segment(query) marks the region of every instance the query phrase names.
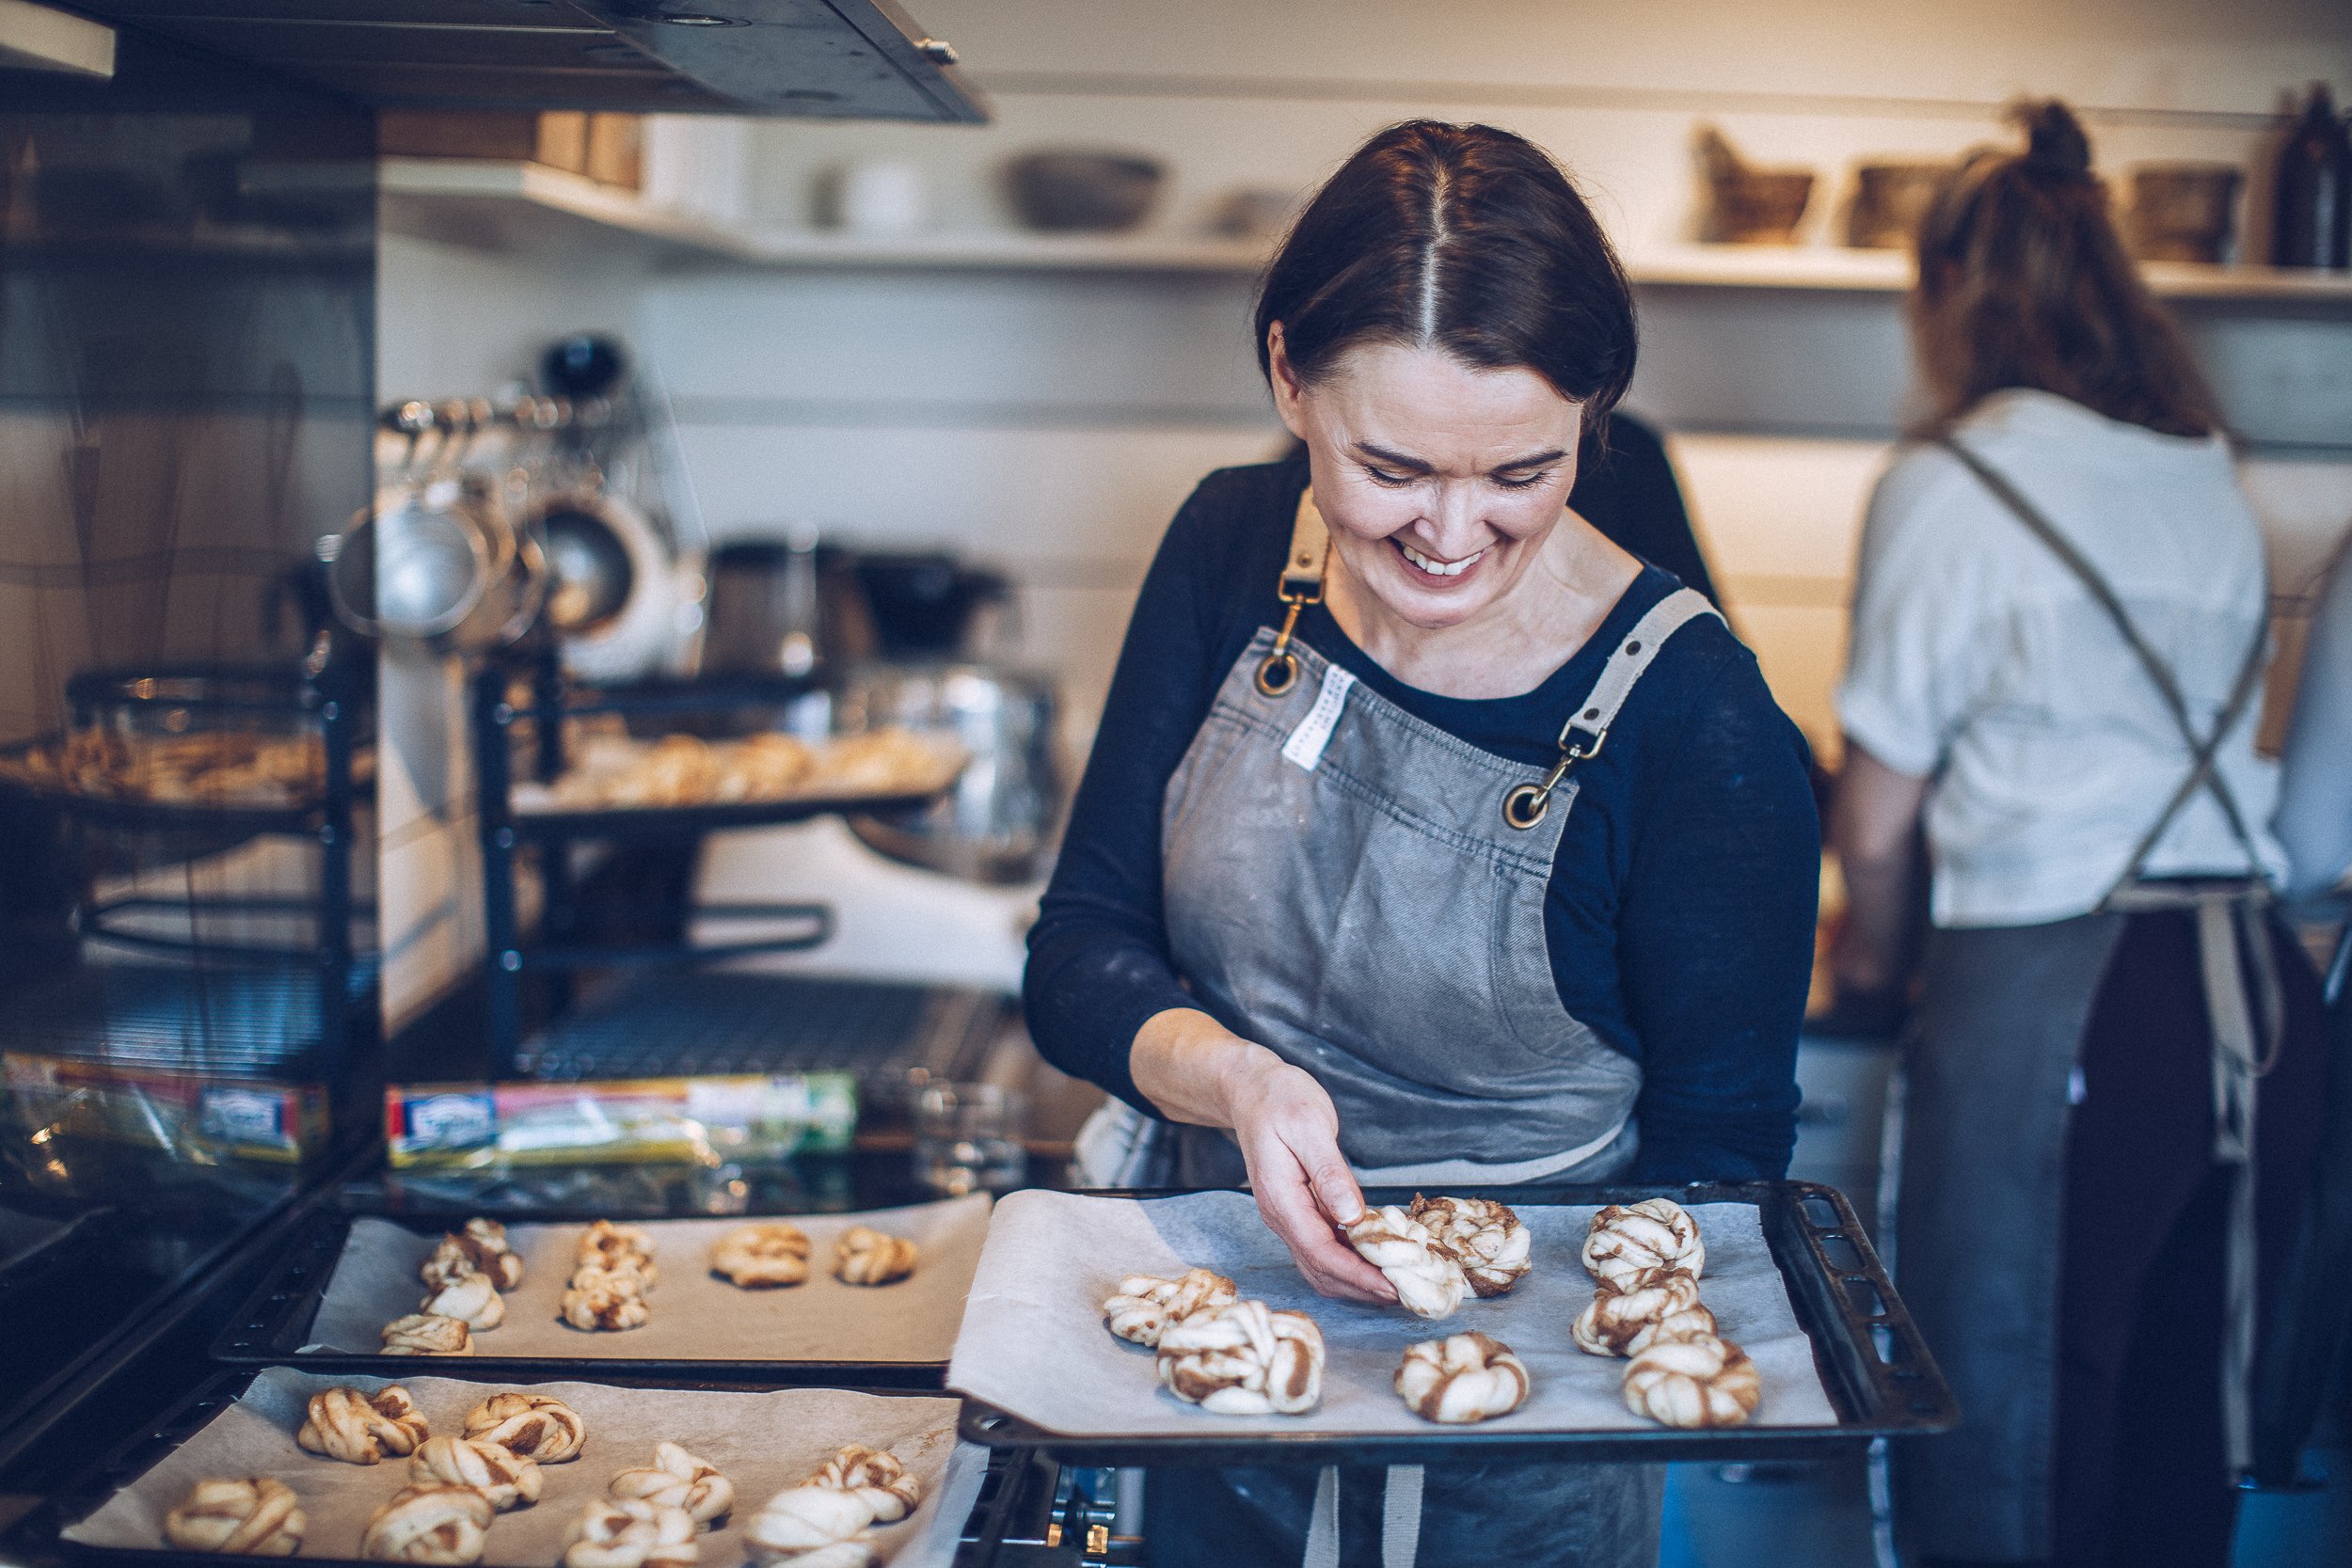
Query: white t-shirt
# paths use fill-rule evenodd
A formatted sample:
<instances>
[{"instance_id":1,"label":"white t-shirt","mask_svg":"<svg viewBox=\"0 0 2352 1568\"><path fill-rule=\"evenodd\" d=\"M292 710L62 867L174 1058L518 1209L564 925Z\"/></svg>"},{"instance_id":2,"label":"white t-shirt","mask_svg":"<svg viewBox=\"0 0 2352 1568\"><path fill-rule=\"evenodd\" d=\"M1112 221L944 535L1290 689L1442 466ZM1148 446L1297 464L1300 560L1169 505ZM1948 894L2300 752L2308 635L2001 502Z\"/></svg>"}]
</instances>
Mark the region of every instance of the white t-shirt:
<instances>
[{"instance_id":1,"label":"white t-shirt","mask_svg":"<svg viewBox=\"0 0 2352 1568\"><path fill-rule=\"evenodd\" d=\"M1927 445L1902 452L1873 492L1855 589L1849 668L1836 698L1846 735L1890 768L1931 779L1924 823L1933 867L1931 918L1943 927L2031 925L2086 914L2098 905L2189 770L2188 751L2154 686L2106 614L2058 556L1947 451ZM2222 439L2166 436L2042 392L2013 390L1989 397L1963 420L1955 436L2035 505L2109 582L2151 647L2171 669L2201 733L2219 716L2268 606L2263 540ZM2248 858L2210 794L2200 790L2155 846L2148 875L2245 874ZM2267 876L2283 876L2285 856L2268 830L2277 794L2276 768L2252 752L2257 704L2250 702L2219 752L2217 772L2235 799Z\"/></svg>"}]
</instances>

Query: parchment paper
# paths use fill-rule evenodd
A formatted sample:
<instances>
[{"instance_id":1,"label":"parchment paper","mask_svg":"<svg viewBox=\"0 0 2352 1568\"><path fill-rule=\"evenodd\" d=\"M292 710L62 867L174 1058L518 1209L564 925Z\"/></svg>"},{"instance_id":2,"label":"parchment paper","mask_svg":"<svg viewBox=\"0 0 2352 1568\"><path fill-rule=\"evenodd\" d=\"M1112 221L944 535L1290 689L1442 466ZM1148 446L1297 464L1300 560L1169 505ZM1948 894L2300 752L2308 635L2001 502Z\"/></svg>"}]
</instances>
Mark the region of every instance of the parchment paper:
<instances>
[{"instance_id":1,"label":"parchment paper","mask_svg":"<svg viewBox=\"0 0 2352 1568\"><path fill-rule=\"evenodd\" d=\"M745 1561L740 1528L771 1495L801 1481L849 1441L888 1449L922 1481L923 1498L910 1519L872 1530L876 1560L904 1568L947 1568L985 1472L985 1451L955 1440L956 1401L933 1397L878 1397L825 1388L751 1393L621 1388L580 1381L527 1385L565 1401L584 1418L588 1440L577 1460L541 1466L545 1487L537 1504L500 1515L487 1533L484 1561L498 1568L548 1568L560 1560L564 1534L585 1502L601 1496L615 1471L650 1462L656 1441L671 1439L717 1466L738 1489L734 1513L700 1540L702 1568L731 1568ZM261 1372L239 1402L87 1517L62 1532L68 1539L99 1547L161 1548L163 1518L199 1479L273 1476L294 1488L309 1520L300 1558L356 1559L370 1513L410 1481L406 1458L358 1466L307 1453L294 1440L311 1393L339 1385L373 1391L399 1380L427 1417L432 1433L462 1433L465 1415L501 1386L445 1378L332 1376L273 1368Z\"/></svg>"},{"instance_id":2,"label":"parchment paper","mask_svg":"<svg viewBox=\"0 0 2352 1568\"><path fill-rule=\"evenodd\" d=\"M1579 1256L1594 1209L1532 1206L1516 1211L1533 1233L1533 1270L1510 1293L1488 1301L1469 1298L1452 1317L1428 1323L1395 1307L1357 1305L1316 1296L1245 1194L1218 1192L1139 1201L1024 1190L998 1203L948 1373L948 1386L1067 1436L1142 1436L1312 1431L1374 1435L1425 1435L1442 1430L1411 1414L1394 1392L1391 1380L1408 1343L1476 1328L1510 1345L1531 1370L1531 1396L1516 1413L1479 1425L1477 1431L1538 1433L1640 1430L1655 1425L1627 1409L1620 1393L1625 1360L1589 1355L1574 1346L1569 1326L1594 1292ZM1304 1418L1216 1416L1178 1401L1158 1384L1152 1353L1113 1337L1102 1324L1099 1305L1124 1274L1175 1275L1196 1264L1232 1276L1243 1295L1311 1315L1327 1342L1322 1405ZM1765 1391L1752 1425L1835 1426L1836 1420L1752 1206L1724 1203L1693 1208L1708 1252L1700 1294L1724 1333L1758 1364Z\"/></svg>"},{"instance_id":3,"label":"parchment paper","mask_svg":"<svg viewBox=\"0 0 2352 1568\"><path fill-rule=\"evenodd\" d=\"M941 1362L950 1353L987 1229L990 1197L978 1194L931 1204L861 1213L791 1216L812 1240L810 1279L797 1287L745 1291L708 1274L708 1253L720 1238L754 1220L741 1217L644 1222L655 1239L659 1281L647 1297L651 1321L624 1333L574 1330L557 1315L584 1225L510 1225L509 1243L526 1259L524 1282L507 1296L503 1324L475 1335L475 1355L646 1360ZM418 1309L425 1292L417 1271L439 1242L439 1232L421 1235L387 1219L356 1219L302 1351L376 1354L383 1324ZM834 1242L841 1232L860 1223L915 1241L921 1253L914 1275L885 1287L846 1286L830 1275ZM429 1358L393 1357L387 1364L405 1367Z\"/></svg>"}]
</instances>

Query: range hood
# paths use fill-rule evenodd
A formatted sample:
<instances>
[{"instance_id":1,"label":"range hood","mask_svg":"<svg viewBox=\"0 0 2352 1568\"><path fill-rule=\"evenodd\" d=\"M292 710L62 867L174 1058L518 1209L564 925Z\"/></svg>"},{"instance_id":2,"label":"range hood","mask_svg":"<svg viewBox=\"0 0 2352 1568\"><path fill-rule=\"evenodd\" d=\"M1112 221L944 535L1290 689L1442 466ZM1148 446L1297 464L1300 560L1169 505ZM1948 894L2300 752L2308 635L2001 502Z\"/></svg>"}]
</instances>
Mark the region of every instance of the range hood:
<instances>
[{"instance_id":1,"label":"range hood","mask_svg":"<svg viewBox=\"0 0 2352 1568\"><path fill-rule=\"evenodd\" d=\"M901 119L977 123L986 119L975 96L956 78L953 48L927 37L888 0L65 0L75 9L132 32L144 32L268 69L381 108L552 109Z\"/></svg>"}]
</instances>

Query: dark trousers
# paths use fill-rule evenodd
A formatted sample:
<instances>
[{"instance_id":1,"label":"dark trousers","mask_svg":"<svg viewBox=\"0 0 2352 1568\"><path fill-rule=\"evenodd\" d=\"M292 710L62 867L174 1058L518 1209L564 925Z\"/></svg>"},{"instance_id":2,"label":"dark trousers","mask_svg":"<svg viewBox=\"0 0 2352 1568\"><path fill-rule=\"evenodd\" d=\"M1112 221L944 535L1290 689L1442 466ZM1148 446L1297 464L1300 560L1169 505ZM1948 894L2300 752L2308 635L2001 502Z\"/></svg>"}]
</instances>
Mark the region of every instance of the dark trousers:
<instances>
[{"instance_id":1,"label":"dark trousers","mask_svg":"<svg viewBox=\"0 0 2352 1568\"><path fill-rule=\"evenodd\" d=\"M2132 917L2103 980L2078 1055L2087 1093L2071 1118L2068 1141L2056 1422L2055 1560L2068 1568L2226 1567L2237 1497L2226 1471L2220 1397L2225 1237L2233 1170L2214 1164L2210 1042L2192 918L2169 912ZM2256 1158L2261 1282L2273 1279L2289 1248L2316 1151L2324 1087L2321 992L2306 958L2282 930L2275 936L2287 1011L2286 1047L2258 1091Z\"/></svg>"}]
</instances>

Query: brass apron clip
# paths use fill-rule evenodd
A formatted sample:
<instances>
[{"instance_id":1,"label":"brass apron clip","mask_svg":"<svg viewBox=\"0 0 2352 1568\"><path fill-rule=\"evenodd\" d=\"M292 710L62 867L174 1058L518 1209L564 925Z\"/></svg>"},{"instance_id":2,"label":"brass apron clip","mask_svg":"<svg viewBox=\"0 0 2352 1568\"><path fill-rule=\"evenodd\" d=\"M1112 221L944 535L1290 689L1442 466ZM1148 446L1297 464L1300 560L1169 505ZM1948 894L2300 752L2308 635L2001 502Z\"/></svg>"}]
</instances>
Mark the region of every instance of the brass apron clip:
<instances>
[{"instance_id":1,"label":"brass apron clip","mask_svg":"<svg viewBox=\"0 0 2352 1568\"><path fill-rule=\"evenodd\" d=\"M1315 506L1311 487L1300 496L1290 546L1278 584L1278 597L1286 607L1285 616L1272 647L1255 673L1255 686L1261 694L1271 699L1283 697L1297 684L1298 659L1290 647L1302 609L1323 602L1329 544L1327 531Z\"/></svg>"},{"instance_id":2,"label":"brass apron clip","mask_svg":"<svg viewBox=\"0 0 2352 1568\"><path fill-rule=\"evenodd\" d=\"M1599 753L1606 740L1606 729L1592 733L1589 746L1569 737L1575 734L1573 727L1564 733L1561 754L1540 784L1520 784L1506 792L1502 808L1506 825L1518 830L1531 830L1541 822L1548 810L1551 795L1578 764Z\"/></svg>"}]
</instances>

